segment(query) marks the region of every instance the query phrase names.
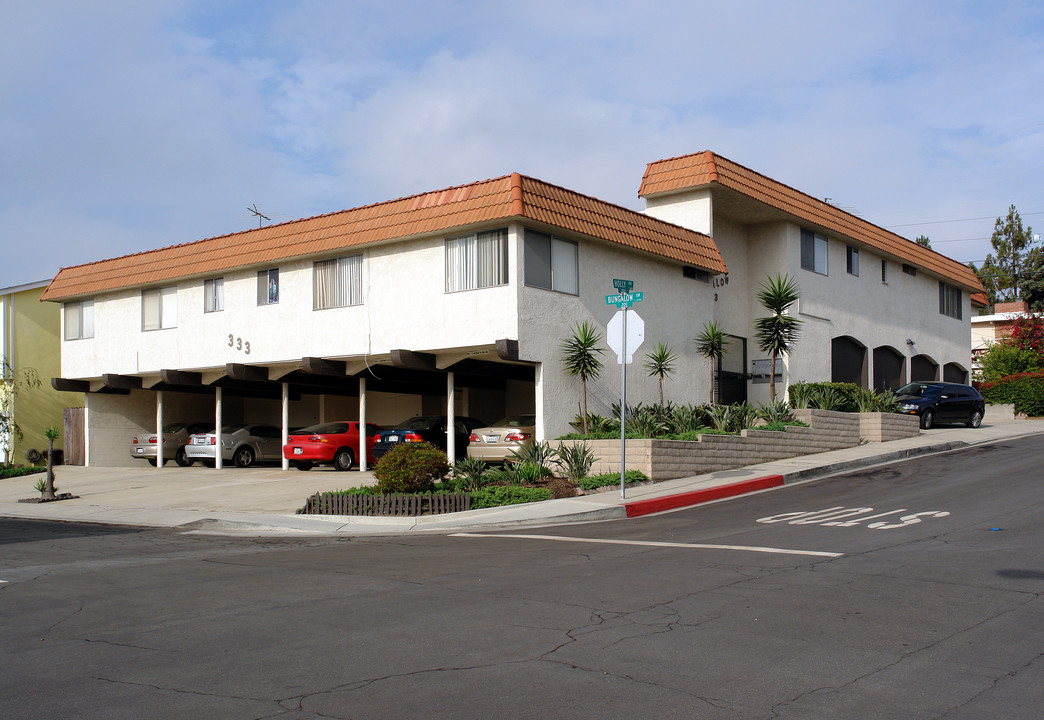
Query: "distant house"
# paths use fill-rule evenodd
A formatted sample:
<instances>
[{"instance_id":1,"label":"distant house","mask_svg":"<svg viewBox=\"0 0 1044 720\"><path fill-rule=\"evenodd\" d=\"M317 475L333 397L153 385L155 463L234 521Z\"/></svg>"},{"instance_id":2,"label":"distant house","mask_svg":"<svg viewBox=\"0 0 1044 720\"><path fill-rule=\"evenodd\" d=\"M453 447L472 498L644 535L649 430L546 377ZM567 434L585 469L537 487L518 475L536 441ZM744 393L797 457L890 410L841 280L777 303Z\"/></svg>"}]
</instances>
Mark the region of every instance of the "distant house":
<instances>
[{"instance_id":1,"label":"distant house","mask_svg":"<svg viewBox=\"0 0 1044 720\"><path fill-rule=\"evenodd\" d=\"M7 447L0 446L0 461L25 463L31 450L46 451L48 442L43 433L51 424L63 429L65 408L83 406L83 395L60 392L51 387L50 378L60 373L60 307L39 301L49 281L41 281L0 289L0 355L6 362L3 381L9 385L24 378L28 370L40 380L40 386L32 389L24 387L14 395L14 419L23 432L23 437L11 437ZM61 449L67 444L64 431L54 447Z\"/></svg>"},{"instance_id":2,"label":"distant house","mask_svg":"<svg viewBox=\"0 0 1044 720\"><path fill-rule=\"evenodd\" d=\"M1016 318L1030 316L1029 306L1025 301L1019 300L1014 302L1004 303L995 303L993 314L972 316L971 321L971 346L973 374L977 375L980 369L980 359L982 354L992 343L1004 338L1010 337Z\"/></svg>"},{"instance_id":3,"label":"distant house","mask_svg":"<svg viewBox=\"0 0 1044 720\"><path fill-rule=\"evenodd\" d=\"M641 367L645 352L664 341L678 354L678 369L666 384L673 403L705 403L710 381L706 361L695 352L694 339L706 321L718 320L731 335L728 353L714 375L722 401L768 400L767 355L757 350L752 322L762 313L754 294L767 275L787 272L802 285L798 314L806 323L794 354L779 364L780 392L794 380L847 380L868 387L897 387L910 378L967 379L970 295L983 289L969 268L710 152L650 164L640 188L648 209L642 214L518 173L378 204L64 269L51 282L43 299L64 304L62 366L55 387L85 393L90 463L130 464L129 437L173 421L264 422L291 428L325 420L354 419L388 425L417 414L468 415L490 421L512 414L536 414L538 438L550 440L566 431L579 410L579 382L564 373L559 346L578 321L604 328L617 309L606 303L615 279L629 279L645 298L633 308L644 319L646 343L629 372L628 404L657 401L656 384ZM606 414L619 398L619 367L609 352L605 373L588 388L591 411Z\"/></svg>"}]
</instances>

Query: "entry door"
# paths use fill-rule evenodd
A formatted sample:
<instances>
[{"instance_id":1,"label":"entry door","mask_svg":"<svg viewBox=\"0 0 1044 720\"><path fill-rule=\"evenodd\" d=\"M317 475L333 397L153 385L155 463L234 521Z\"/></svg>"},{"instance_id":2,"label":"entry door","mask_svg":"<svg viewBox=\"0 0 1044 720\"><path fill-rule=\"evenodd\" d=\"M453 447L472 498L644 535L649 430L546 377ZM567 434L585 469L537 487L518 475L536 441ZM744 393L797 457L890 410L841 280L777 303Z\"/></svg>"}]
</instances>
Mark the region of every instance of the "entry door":
<instances>
[{"instance_id":1,"label":"entry door","mask_svg":"<svg viewBox=\"0 0 1044 720\"><path fill-rule=\"evenodd\" d=\"M747 366L746 347L746 338L727 334L724 346L724 354L718 364L718 395L720 404L739 404L747 401L747 376L745 371Z\"/></svg>"}]
</instances>

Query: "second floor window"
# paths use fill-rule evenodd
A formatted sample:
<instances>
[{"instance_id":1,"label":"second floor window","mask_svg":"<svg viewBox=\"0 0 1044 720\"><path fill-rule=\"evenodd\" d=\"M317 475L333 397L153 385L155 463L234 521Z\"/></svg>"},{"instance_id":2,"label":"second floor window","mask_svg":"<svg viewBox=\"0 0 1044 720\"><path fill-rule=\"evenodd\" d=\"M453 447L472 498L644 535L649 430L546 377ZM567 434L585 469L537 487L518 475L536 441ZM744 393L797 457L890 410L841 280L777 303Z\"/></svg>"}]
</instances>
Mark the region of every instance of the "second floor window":
<instances>
[{"instance_id":1,"label":"second floor window","mask_svg":"<svg viewBox=\"0 0 1044 720\"><path fill-rule=\"evenodd\" d=\"M446 293L504 285L508 282L507 233L505 228L446 239L445 249Z\"/></svg>"},{"instance_id":2,"label":"second floor window","mask_svg":"<svg viewBox=\"0 0 1044 720\"><path fill-rule=\"evenodd\" d=\"M801 268L821 274L828 275L827 261L828 242L826 237L808 230L801 229Z\"/></svg>"},{"instance_id":3,"label":"second floor window","mask_svg":"<svg viewBox=\"0 0 1044 720\"><path fill-rule=\"evenodd\" d=\"M940 281L939 284L939 313L956 319L962 319L962 314L963 296L961 290L956 287Z\"/></svg>"},{"instance_id":4,"label":"second floor window","mask_svg":"<svg viewBox=\"0 0 1044 720\"><path fill-rule=\"evenodd\" d=\"M852 246L847 246L847 273L859 277L859 249Z\"/></svg>"},{"instance_id":5,"label":"second floor window","mask_svg":"<svg viewBox=\"0 0 1044 720\"><path fill-rule=\"evenodd\" d=\"M143 290L141 297L142 319L142 330L147 331L165 329L177 327L177 287L172 287L159 288Z\"/></svg>"},{"instance_id":6,"label":"second floor window","mask_svg":"<svg viewBox=\"0 0 1044 720\"><path fill-rule=\"evenodd\" d=\"M65 303L64 308L64 340L71 340L93 338L94 332L93 301L88 300L79 302Z\"/></svg>"},{"instance_id":7,"label":"second floor window","mask_svg":"<svg viewBox=\"0 0 1044 720\"><path fill-rule=\"evenodd\" d=\"M204 313L223 311L224 307L223 278L204 279Z\"/></svg>"},{"instance_id":8,"label":"second floor window","mask_svg":"<svg viewBox=\"0 0 1044 720\"><path fill-rule=\"evenodd\" d=\"M525 232L525 285L577 295L579 290L578 275L578 247L576 243L535 231L527 228Z\"/></svg>"},{"instance_id":9,"label":"second floor window","mask_svg":"<svg viewBox=\"0 0 1044 720\"><path fill-rule=\"evenodd\" d=\"M313 268L313 309L322 309L362 304L362 275L363 255L355 255L347 257L315 262Z\"/></svg>"},{"instance_id":10,"label":"second floor window","mask_svg":"<svg viewBox=\"0 0 1044 720\"><path fill-rule=\"evenodd\" d=\"M257 305L277 304L279 301L279 272L277 268L259 271L257 275Z\"/></svg>"}]
</instances>

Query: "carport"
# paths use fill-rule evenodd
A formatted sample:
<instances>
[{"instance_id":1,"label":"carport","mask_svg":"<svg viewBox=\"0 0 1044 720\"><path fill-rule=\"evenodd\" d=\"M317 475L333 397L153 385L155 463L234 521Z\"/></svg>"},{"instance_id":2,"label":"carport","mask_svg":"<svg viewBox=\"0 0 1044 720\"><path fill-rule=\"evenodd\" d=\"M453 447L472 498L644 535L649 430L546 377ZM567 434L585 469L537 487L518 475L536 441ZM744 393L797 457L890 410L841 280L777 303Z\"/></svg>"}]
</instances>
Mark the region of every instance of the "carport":
<instances>
[{"instance_id":1,"label":"carport","mask_svg":"<svg viewBox=\"0 0 1044 720\"><path fill-rule=\"evenodd\" d=\"M169 420L195 420L212 412L219 444L222 426L234 422L267 422L281 427L284 446L291 428L336 418L390 424L417 414L473 415L489 422L508 414L537 413L539 422L540 403L536 402L535 382L538 364L519 359L517 340L504 339L487 346L420 351L397 348L386 355L351 357L304 357L294 361L252 364L230 363L222 368L194 369L165 369L156 374L129 375L104 374L97 380L54 378L51 385L61 391L85 392L87 457L117 457L120 452L126 455L128 424L159 434ZM457 460L454 432L448 432L446 446L451 464ZM361 438L357 454L361 471L366 469L365 438ZM289 469L289 460L282 458L282 469ZM220 452L215 467L223 466Z\"/></svg>"}]
</instances>

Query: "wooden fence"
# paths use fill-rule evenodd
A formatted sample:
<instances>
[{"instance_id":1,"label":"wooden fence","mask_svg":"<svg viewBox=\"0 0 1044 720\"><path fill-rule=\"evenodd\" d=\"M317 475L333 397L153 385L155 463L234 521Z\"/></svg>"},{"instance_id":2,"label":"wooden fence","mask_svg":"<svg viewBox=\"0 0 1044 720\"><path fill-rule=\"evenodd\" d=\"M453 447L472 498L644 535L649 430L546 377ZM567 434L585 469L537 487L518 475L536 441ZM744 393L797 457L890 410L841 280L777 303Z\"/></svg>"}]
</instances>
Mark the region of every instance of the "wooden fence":
<instances>
[{"instance_id":1,"label":"wooden fence","mask_svg":"<svg viewBox=\"0 0 1044 720\"><path fill-rule=\"evenodd\" d=\"M415 494L375 494L371 495L332 493L327 492L315 494L309 497L301 513L306 514L335 515L390 516L415 516L463 511L471 509L471 496L467 492Z\"/></svg>"}]
</instances>

